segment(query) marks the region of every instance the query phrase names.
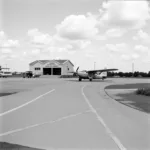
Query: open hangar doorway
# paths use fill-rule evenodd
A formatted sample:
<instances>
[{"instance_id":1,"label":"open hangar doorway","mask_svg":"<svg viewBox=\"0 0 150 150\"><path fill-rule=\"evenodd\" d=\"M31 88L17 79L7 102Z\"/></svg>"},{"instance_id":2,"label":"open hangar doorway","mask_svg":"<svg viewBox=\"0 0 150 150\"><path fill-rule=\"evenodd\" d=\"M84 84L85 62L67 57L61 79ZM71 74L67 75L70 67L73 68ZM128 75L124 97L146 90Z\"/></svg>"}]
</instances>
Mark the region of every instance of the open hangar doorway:
<instances>
[{"instance_id":1,"label":"open hangar doorway","mask_svg":"<svg viewBox=\"0 0 150 150\"><path fill-rule=\"evenodd\" d=\"M53 75L61 75L61 68L53 68Z\"/></svg>"},{"instance_id":2,"label":"open hangar doorway","mask_svg":"<svg viewBox=\"0 0 150 150\"><path fill-rule=\"evenodd\" d=\"M52 71L51 73L51 68L43 68L43 75L51 75Z\"/></svg>"},{"instance_id":3,"label":"open hangar doorway","mask_svg":"<svg viewBox=\"0 0 150 150\"><path fill-rule=\"evenodd\" d=\"M43 68L43 75L61 75L61 68Z\"/></svg>"}]
</instances>

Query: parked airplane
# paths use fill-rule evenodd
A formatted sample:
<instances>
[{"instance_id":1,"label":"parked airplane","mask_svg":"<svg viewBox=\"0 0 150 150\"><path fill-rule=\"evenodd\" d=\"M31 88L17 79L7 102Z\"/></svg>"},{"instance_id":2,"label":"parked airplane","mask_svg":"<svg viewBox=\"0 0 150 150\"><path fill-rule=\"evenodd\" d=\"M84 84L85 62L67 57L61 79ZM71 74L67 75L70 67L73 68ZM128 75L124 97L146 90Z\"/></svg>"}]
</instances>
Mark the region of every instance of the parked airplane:
<instances>
[{"instance_id":1,"label":"parked airplane","mask_svg":"<svg viewBox=\"0 0 150 150\"><path fill-rule=\"evenodd\" d=\"M71 72L69 73L74 73L79 77L79 81L82 81L82 79L89 79L89 81L92 81L92 79L100 79L105 80L103 79L107 78L107 72L110 71L115 71L119 69L108 69L94 70L90 70L86 71L88 70L78 71L79 70L79 66L76 71L77 72Z\"/></svg>"},{"instance_id":2,"label":"parked airplane","mask_svg":"<svg viewBox=\"0 0 150 150\"><path fill-rule=\"evenodd\" d=\"M9 70L9 68L2 68L0 65L0 71L3 69Z\"/></svg>"},{"instance_id":3,"label":"parked airplane","mask_svg":"<svg viewBox=\"0 0 150 150\"><path fill-rule=\"evenodd\" d=\"M3 70L9 70L9 68L2 68L0 65L0 77L6 77L4 78L11 76L12 76L12 72L6 71Z\"/></svg>"}]
</instances>

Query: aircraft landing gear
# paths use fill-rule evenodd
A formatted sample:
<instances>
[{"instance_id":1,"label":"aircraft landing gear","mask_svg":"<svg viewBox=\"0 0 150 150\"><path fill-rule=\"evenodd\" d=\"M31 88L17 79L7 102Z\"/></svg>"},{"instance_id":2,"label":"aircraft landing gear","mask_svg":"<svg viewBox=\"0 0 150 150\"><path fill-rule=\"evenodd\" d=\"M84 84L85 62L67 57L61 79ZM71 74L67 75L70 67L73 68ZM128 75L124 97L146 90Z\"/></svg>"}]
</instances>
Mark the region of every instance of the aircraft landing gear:
<instances>
[{"instance_id":1,"label":"aircraft landing gear","mask_svg":"<svg viewBox=\"0 0 150 150\"><path fill-rule=\"evenodd\" d=\"M79 78L79 81L82 81L82 78Z\"/></svg>"}]
</instances>

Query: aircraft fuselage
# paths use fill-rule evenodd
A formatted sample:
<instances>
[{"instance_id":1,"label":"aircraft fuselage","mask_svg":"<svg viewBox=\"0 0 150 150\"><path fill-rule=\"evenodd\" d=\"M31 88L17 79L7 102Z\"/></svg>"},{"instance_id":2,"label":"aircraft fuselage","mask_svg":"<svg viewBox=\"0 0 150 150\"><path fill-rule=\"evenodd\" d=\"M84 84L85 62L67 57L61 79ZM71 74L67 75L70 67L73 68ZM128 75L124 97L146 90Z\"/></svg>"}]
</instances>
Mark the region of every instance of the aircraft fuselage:
<instances>
[{"instance_id":1,"label":"aircraft fuselage","mask_svg":"<svg viewBox=\"0 0 150 150\"><path fill-rule=\"evenodd\" d=\"M105 79L106 77L107 76L103 76L99 73L95 74L90 74L86 72L78 72L79 80L80 81L83 79L91 79L89 80L96 79Z\"/></svg>"}]
</instances>

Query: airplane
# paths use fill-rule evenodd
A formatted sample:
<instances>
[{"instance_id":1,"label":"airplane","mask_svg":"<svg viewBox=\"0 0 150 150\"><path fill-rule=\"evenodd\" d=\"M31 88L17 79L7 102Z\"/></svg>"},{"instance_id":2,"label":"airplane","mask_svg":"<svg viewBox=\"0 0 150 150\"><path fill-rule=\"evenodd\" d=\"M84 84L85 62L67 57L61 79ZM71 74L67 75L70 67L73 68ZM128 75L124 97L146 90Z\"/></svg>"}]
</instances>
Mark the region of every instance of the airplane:
<instances>
[{"instance_id":1,"label":"airplane","mask_svg":"<svg viewBox=\"0 0 150 150\"><path fill-rule=\"evenodd\" d=\"M82 81L82 79L89 79L89 81L92 81L94 79L100 79L105 80L103 79L107 78L107 72L110 71L115 71L119 69L108 69L94 70L90 70L86 71L88 70L78 71L79 70L79 66L76 70L76 72L71 72L69 73L74 73L75 74L79 77L79 81ZM100 74L104 73L103 74L103 75Z\"/></svg>"},{"instance_id":2,"label":"airplane","mask_svg":"<svg viewBox=\"0 0 150 150\"><path fill-rule=\"evenodd\" d=\"M5 77L6 78L10 76L12 76L12 72L6 71L3 70L9 70L11 68L2 68L0 65L0 77L4 77L3 78Z\"/></svg>"},{"instance_id":3,"label":"airplane","mask_svg":"<svg viewBox=\"0 0 150 150\"><path fill-rule=\"evenodd\" d=\"M2 68L0 65L0 72L2 69L6 69L9 70L9 68Z\"/></svg>"}]
</instances>

